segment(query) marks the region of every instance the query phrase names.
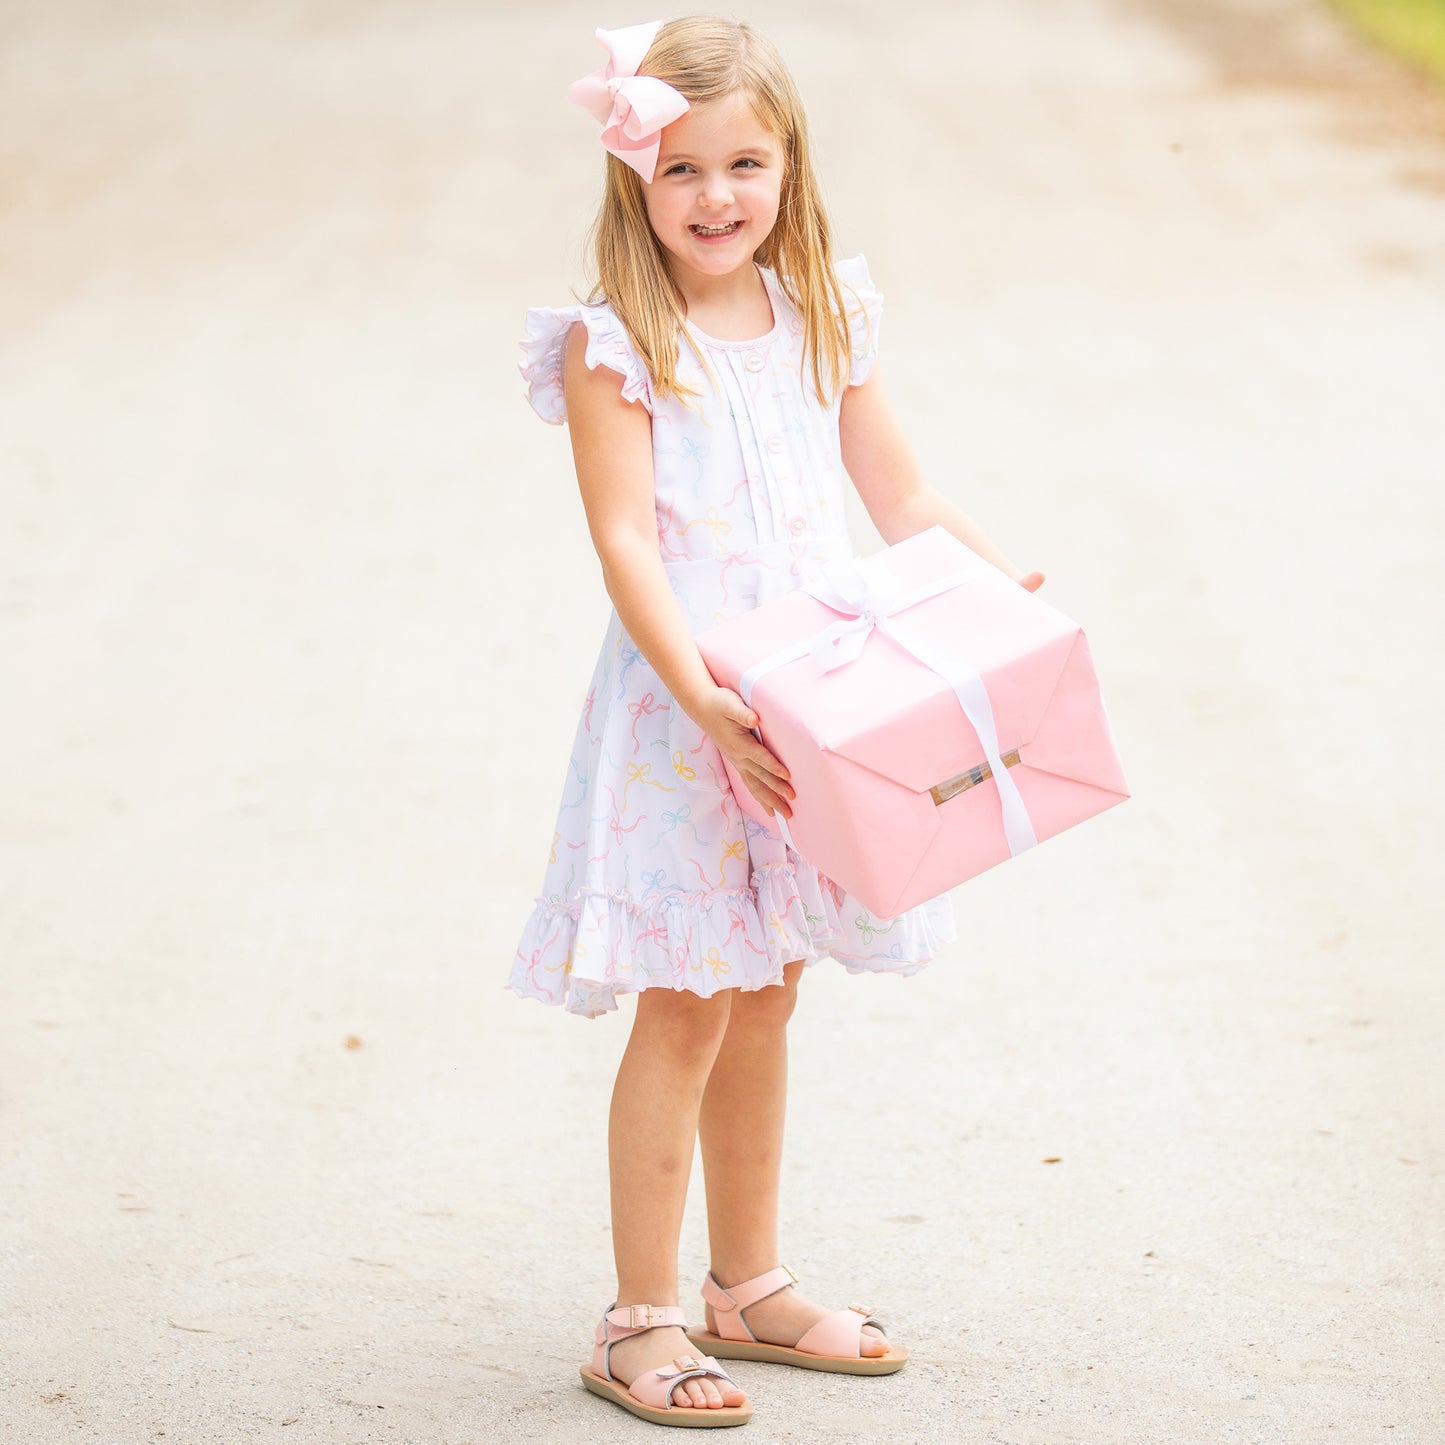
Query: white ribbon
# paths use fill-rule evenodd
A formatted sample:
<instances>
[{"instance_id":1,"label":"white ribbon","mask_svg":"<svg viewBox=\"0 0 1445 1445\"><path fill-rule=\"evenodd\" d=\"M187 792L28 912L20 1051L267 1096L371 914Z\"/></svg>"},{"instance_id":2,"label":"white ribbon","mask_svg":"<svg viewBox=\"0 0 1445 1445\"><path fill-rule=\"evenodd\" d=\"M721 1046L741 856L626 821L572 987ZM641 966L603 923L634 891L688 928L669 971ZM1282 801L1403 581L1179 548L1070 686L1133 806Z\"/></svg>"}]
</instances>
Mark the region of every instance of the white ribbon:
<instances>
[{"instance_id":1,"label":"white ribbon","mask_svg":"<svg viewBox=\"0 0 1445 1445\"><path fill-rule=\"evenodd\" d=\"M900 624L895 615L984 574L989 564L982 562L906 592L893 574L871 560L841 559L824 567L801 588L843 617L817 633L778 651L747 670L739 680L738 691L750 708L755 685L772 670L810 655L821 675L856 660L875 627L912 656L947 681L979 739L999 793L1005 834L1012 856L1036 845L1037 839L1018 787L1001 758L993 709L980 674L967 663Z\"/></svg>"}]
</instances>

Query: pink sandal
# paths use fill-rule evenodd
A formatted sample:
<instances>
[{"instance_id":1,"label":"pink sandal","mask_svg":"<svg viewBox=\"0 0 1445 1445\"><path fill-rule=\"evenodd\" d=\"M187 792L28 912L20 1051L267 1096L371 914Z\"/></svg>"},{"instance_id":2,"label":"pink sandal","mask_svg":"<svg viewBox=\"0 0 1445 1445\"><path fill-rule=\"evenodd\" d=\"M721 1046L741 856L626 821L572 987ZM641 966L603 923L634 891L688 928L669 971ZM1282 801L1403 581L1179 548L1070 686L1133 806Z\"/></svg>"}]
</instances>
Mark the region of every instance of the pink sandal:
<instances>
[{"instance_id":1,"label":"pink sandal","mask_svg":"<svg viewBox=\"0 0 1445 1445\"><path fill-rule=\"evenodd\" d=\"M675 1357L672 1365L644 1372L629 1387L613 1377L610 1368L610 1349L619 1340L655 1327L677 1325L687 1330L685 1313L679 1306L635 1305L609 1308L595 1330L595 1346L590 1367L579 1367L585 1388L615 1402L642 1419L658 1424L703 1428L742 1425L752 1418L753 1404L732 1407L674 1406L671 1393L677 1384L688 1379L709 1376L737 1384L709 1355L698 1359L686 1354Z\"/></svg>"},{"instance_id":2,"label":"pink sandal","mask_svg":"<svg viewBox=\"0 0 1445 1445\"><path fill-rule=\"evenodd\" d=\"M784 1264L772 1270L724 1290L709 1270L702 1287L702 1294L715 1313L718 1335L704 1330L687 1330L690 1341L720 1358L772 1362L837 1373L875 1375L891 1373L901 1369L909 1357L907 1348L890 1346L886 1355L866 1356L861 1353L862 1327L870 1322L882 1332L882 1325L866 1307L856 1305L827 1315L812 1325L792 1347L758 1341L743 1317L743 1311L752 1304L797 1282L797 1276Z\"/></svg>"}]
</instances>

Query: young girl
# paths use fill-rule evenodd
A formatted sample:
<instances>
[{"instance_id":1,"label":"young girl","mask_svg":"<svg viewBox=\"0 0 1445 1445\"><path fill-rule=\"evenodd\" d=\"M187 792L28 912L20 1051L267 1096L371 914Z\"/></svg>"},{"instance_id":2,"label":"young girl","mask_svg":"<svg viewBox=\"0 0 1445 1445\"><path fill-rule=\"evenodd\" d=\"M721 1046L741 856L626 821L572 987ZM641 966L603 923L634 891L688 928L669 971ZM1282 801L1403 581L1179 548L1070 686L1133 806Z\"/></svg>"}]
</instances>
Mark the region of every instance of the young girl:
<instances>
[{"instance_id":1,"label":"young girl","mask_svg":"<svg viewBox=\"0 0 1445 1445\"><path fill-rule=\"evenodd\" d=\"M737 694L712 682L692 634L798 586L809 568L850 550L844 522L844 470L888 543L940 523L1024 586L1035 587L958 510L923 484L875 366L881 302L861 257L837 262L812 166L805 117L790 77L772 46L747 25L706 17L596 32L610 62L571 91L603 123L607 184L595 231L599 283L590 305L528 311L524 369L531 403L547 422L568 422L586 516L614 610L580 720L542 891L518 950L508 987L589 1018L616 1008L618 994L637 993L633 1026L612 1094L609 1139L617 1299L599 1322L585 1385L648 1420L678 1425L739 1425L753 1409L717 1359L760 1359L849 1374L899 1370L909 1355L862 1306L828 1312L800 1295L778 1252L777 1210L786 1081L785 1029L804 967L829 954L853 973L914 974L954 932L946 897L887 920L873 915L739 810L722 763L728 757L767 810L791 817L788 772L750 732L758 720ZM701 1138L712 1266L703 1284L706 1330L688 1329L679 1302L676 1255L694 1141Z\"/></svg>"}]
</instances>

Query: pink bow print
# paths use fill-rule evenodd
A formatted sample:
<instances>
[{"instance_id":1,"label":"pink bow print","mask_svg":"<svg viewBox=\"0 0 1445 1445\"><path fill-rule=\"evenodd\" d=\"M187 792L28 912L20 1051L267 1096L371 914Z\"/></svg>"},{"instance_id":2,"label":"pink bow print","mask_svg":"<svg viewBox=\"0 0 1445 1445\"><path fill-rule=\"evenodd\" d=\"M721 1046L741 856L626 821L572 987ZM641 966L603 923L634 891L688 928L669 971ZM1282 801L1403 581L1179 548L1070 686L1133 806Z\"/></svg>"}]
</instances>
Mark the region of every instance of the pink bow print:
<instances>
[{"instance_id":1,"label":"pink bow print","mask_svg":"<svg viewBox=\"0 0 1445 1445\"><path fill-rule=\"evenodd\" d=\"M595 37L610 55L604 68L572 83L568 90L572 100L586 109L603 125L602 142L605 148L635 170L645 182L651 183L655 172L662 128L688 111L690 103L675 88L654 77L635 74L663 22L657 21L610 31L598 27Z\"/></svg>"}]
</instances>

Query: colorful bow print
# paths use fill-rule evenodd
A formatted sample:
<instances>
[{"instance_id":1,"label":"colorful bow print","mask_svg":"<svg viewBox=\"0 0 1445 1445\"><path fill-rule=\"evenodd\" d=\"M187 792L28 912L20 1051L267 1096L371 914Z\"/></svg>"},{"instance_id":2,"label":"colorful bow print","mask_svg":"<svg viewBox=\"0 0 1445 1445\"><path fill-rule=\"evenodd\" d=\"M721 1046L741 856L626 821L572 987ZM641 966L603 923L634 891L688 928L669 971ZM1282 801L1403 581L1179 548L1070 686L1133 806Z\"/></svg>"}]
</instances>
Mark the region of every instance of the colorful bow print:
<instances>
[{"instance_id":1,"label":"colorful bow print","mask_svg":"<svg viewBox=\"0 0 1445 1445\"><path fill-rule=\"evenodd\" d=\"M647 692L638 701L627 704L627 710L633 717L632 734L634 738L634 756L640 749L640 741L637 735L637 727L643 717L661 711L667 704L656 700L653 693Z\"/></svg>"},{"instance_id":2,"label":"colorful bow print","mask_svg":"<svg viewBox=\"0 0 1445 1445\"><path fill-rule=\"evenodd\" d=\"M871 945L875 935L891 932L896 923L896 919L888 922L885 926L881 926L867 915L861 913L855 918L854 923L860 934L864 943Z\"/></svg>"},{"instance_id":3,"label":"colorful bow print","mask_svg":"<svg viewBox=\"0 0 1445 1445\"><path fill-rule=\"evenodd\" d=\"M663 22L657 21L616 30L596 29L596 39L609 53L608 63L600 70L573 82L569 88L570 99L589 111L603 126L602 141L604 148L635 170L644 182L653 182L662 128L682 116L690 108L687 99L673 87L656 77L637 75L637 71Z\"/></svg>"},{"instance_id":4,"label":"colorful bow print","mask_svg":"<svg viewBox=\"0 0 1445 1445\"><path fill-rule=\"evenodd\" d=\"M678 530L683 533L698 525L702 525L708 527L715 539L732 531L732 525L728 520L722 517L718 508L714 506L708 508L704 516L695 518Z\"/></svg>"},{"instance_id":5,"label":"colorful bow print","mask_svg":"<svg viewBox=\"0 0 1445 1445\"><path fill-rule=\"evenodd\" d=\"M724 844L720 861L720 875L719 888L724 887L726 883L726 865L730 858L745 862L746 856L745 843L741 840L735 840Z\"/></svg>"},{"instance_id":6,"label":"colorful bow print","mask_svg":"<svg viewBox=\"0 0 1445 1445\"><path fill-rule=\"evenodd\" d=\"M653 848L657 847L663 836L676 830L680 824L686 824L692 833L698 845L702 846L702 841L692 820L690 804L684 804L679 809L664 811L661 815L661 820L665 826L654 841Z\"/></svg>"},{"instance_id":7,"label":"colorful bow print","mask_svg":"<svg viewBox=\"0 0 1445 1445\"><path fill-rule=\"evenodd\" d=\"M618 688L617 697L620 701L625 695L627 674L631 667L642 661L642 656L639 650L631 646L621 646L619 655L621 660L618 675Z\"/></svg>"},{"instance_id":8,"label":"colorful bow print","mask_svg":"<svg viewBox=\"0 0 1445 1445\"><path fill-rule=\"evenodd\" d=\"M627 807L627 795L631 785L635 782L654 787L667 792L677 791L677 788L668 786L650 776L651 770L651 763L627 764L627 774L623 790L623 809Z\"/></svg>"}]
</instances>

